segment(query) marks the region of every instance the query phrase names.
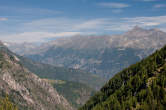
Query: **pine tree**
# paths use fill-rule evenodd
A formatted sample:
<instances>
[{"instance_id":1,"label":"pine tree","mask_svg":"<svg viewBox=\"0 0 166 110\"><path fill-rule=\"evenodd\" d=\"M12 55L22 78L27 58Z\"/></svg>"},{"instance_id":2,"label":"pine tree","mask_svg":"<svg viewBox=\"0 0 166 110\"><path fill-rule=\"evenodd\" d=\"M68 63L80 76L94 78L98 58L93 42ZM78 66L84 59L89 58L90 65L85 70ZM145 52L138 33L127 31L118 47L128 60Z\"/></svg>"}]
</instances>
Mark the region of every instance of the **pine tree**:
<instances>
[{"instance_id":1,"label":"pine tree","mask_svg":"<svg viewBox=\"0 0 166 110\"><path fill-rule=\"evenodd\" d=\"M14 104L10 102L8 97L6 95L6 98L0 98L0 110L18 110L18 109Z\"/></svg>"}]
</instances>

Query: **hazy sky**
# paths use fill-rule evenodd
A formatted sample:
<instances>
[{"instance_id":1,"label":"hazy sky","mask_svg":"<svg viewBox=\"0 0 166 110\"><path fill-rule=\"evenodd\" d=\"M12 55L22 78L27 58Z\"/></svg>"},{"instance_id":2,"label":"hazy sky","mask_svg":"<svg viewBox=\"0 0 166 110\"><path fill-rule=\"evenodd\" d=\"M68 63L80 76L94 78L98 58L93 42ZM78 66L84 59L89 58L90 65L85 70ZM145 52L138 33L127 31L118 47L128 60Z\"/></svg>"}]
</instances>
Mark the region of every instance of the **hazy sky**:
<instances>
[{"instance_id":1,"label":"hazy sky","mask_svg":"<svg viewBox=\"0 0 166 110\"><path fill-rule=\"evenodd\" d=\"M108 34L110 35L124 32L132 28L137 25L144 28L158 28L166 32L166 0L0 0L0 40L4 41L19 42L42 42L59 37L78 35L99 35Z\"/></svg>"}]
</instances>

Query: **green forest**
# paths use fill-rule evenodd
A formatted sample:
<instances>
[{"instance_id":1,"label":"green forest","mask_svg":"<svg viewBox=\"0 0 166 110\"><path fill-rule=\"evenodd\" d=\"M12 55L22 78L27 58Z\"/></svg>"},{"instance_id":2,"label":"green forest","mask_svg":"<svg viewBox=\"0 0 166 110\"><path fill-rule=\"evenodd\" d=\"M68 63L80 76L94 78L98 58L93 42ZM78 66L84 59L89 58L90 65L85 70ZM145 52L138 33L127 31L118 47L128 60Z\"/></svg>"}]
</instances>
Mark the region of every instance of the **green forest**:
<instances>
[{"instance_id":1,"label":"green forest","mask_svg":"<svg viewBox=\"0 0 166 110\"><path fill-rule=\"evenodd\" d=\"M79 109L80 110L165 110L166 106L166 46L159 50L158 50L153 54L139 62L129 67L118 73L104 85L99 92L98 92L92 97L87 102L84 106Z\"/></svg>"}]
</instances>

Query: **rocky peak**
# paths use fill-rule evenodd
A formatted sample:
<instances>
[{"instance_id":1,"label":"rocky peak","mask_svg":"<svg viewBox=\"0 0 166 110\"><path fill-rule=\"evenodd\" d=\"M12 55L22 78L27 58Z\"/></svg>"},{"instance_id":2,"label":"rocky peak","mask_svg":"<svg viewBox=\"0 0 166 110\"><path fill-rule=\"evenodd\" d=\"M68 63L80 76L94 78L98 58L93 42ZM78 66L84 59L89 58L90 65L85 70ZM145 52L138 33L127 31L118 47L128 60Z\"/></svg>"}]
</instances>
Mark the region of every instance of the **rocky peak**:
<instances>
[{"instance_id":1,"label":"rocky peak","mask_svg":"<svg viewBox=\"0 0 166 110\"><path fill-rule=\"evenodd\" d=\"M142 34L146 34L148 30L138 27L140 26L135 26L135 27L124 34L126 36L137 36L141 34L142 37Z\"/></svg>"},{"instance_id":2,"label":"rocky peak","mask_svg":"<svg viewBox=\"0 0 166 110\"><path fill-rule=\"evenodd\" d=\"M132 31L137 30L138 32L138 30L142 31L146 30L142 28L137 25L135 26L134 27L132 30L134 30Z\"/></svg>"},{"instance_id":3,"label":"rocky peak","mask_svg":"<svg viewBox=\"0 0 166 110\"><path fill-rule=\"evenodd\" d=\"M0 40L0 46L4 46L4 45Z\"/></svg>"}]
</instances>

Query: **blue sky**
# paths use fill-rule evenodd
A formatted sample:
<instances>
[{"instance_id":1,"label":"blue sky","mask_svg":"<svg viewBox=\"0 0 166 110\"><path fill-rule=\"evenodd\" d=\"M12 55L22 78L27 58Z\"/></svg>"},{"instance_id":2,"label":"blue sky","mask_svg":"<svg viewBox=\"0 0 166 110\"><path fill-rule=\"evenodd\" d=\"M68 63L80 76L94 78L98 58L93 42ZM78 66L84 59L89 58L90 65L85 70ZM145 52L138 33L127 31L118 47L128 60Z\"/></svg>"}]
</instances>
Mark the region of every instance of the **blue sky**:
<instances>
[{"instance_id":1,"label":"blue sky","mask_svg":"<svg viewBox=\"0 0 166 110\"><path fill-rule=\"evenodd\" d=\"M64 37L78 35L109 35L122 33L131 29L136 25L137 25L143 28L158 28L166 32L166 0L0 0L0 40L4 41L17 42L19 43L24 42L45 42L50 39L54 39L58 37Z\"/></svg>"}]
</instances>

